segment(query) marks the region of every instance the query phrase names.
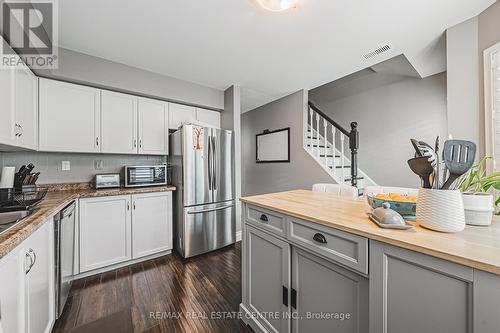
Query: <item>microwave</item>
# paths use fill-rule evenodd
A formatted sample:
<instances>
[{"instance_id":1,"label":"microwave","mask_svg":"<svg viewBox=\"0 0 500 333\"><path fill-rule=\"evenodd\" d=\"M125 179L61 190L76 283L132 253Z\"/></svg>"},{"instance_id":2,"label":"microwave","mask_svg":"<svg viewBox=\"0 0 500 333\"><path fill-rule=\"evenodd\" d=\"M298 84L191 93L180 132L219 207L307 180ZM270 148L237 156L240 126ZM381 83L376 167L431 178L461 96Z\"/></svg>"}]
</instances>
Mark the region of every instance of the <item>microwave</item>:
<instances>
[{"instance_id":1,"label":"microwave","mask_svg":"<svg viewBox=\"0 0 500 333\"><path fill-rule=\"evenodd\" d=\"M139 187L154 186L167 185L167 165L155 165L153 166L124 166L124 183L125 187Z\"/></svg>"}]
</instances>

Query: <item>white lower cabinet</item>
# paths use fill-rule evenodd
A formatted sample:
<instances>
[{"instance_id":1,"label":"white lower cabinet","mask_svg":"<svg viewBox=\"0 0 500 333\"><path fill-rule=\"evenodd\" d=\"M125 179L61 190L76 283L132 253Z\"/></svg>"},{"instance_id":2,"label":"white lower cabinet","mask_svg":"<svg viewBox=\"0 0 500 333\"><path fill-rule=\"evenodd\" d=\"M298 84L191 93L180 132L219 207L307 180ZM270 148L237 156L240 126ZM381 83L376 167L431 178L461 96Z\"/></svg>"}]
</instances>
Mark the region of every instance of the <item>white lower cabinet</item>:
<instances>
[{"instance_id":1,"label":"white lower cabinet","mask_svg":"<svg viewBox=\"0 0 500 333\"><path fill-rule=\"evenodd\" d=\"M0 260L0 324L4 333L50 333L55 322L54 259L54 252L53 223L49 221L16 248Z\"/></svg>"},{"instance_id":2,"label":"white lower cabinet","mask_svg":"<svg viewBox=\"0 0 500 333\"><path fill-rule=\"evenodd\" d=\"M11 333L26 332L25 327L26 316L25 315L25 287L24 252L22 248L16 248L0 260L0 325L3 333Z\"/></svg>"},{"instance_id":3,"label":"white lower cabinet","mask_svg":"<svg viewBox=\"0 0 500 333\"><path fill-rule=\"evenodd\" d=\"M79 206L80 212L80 272L84 272L118 263L126 261L131 259L131 200L129 195L80 199Z\"/></svg>"},{"instance_id":4,"label":"white lower cabinet","mask_svg":"<svg viewBox=\"0 0 500 333\"><path fill-rule=\"evenodd\" d=\"M24 242L25 257L27 261L26 286L26 311L28 326L28 333L50 333L55 319L55 279L54 256L54 230L52 222L46 222L42 227Z\"/></svg>"},{"instance_id":5,"label":"white lower cabinet","mask_svg":"<svg viewBox=\"0 0 500 333\"><path fill-rule=\"evenodd\" d=\"M132 203L133 207L132 216L132 246L134 259L142 257L167 250L172 249L172 192L159 192L155 193L132 195Z\"/></svg>"},{"instance_id":6,"label":"white lower cabinet","mask_svg":"<svg viewBox=\"0 0 500 333\"><path fill-rule=\"evenodd\" d=\"M172 192L155 192L144 194L115 196L79 199L79 233L80 273L87 272L172 249Z\"/></svg>"}]
</instances>

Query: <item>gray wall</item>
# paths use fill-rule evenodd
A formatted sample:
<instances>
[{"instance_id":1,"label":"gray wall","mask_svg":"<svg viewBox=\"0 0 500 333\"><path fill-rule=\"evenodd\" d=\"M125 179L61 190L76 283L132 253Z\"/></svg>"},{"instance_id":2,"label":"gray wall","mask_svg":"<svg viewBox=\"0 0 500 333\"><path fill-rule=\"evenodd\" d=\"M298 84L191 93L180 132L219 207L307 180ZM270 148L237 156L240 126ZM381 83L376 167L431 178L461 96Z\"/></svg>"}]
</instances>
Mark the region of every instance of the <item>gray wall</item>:
<instances>
[{"instance_id":1,"label":"gray wall","mask_svg":"<svg viewBox=\"0 0 500 333\"><path fill-rule=\"evenodd\" d=\"M36 74L41 76L105 88L148 96L186 104L221 110L224 108L224 91L166 76L96 57L59 47L59 68L55 70L33 70Z\"/></svg>"},{"instance_id":2,"label":"gray wall","mask_svg":"<svg viewBox=\"0 0 500 333\"><path fill-rule=\"evenodd\" d=\"M224 103L225 107L223 112L221 114L221 128L233 130L234 136L234 149L235 185L236 215L236 219L237 223L236 230L241 231L241 201L240 203L242 183L241 179L242 175L241 166L241 90L239 86L235 85L227 89L224 93Z\"/></svg>"},{"instance_id":3,"label":"gray wall","mask_svg":"<svg viewBox=\"0 0 500 333\"><path fill-rule=\"evenodd\" d=\"M107 173L120 172L124 165L137 165L160 164L165 163L165 157L161 156L114 155L92 154L49 153L39 152L5 152L0 154L0 166L14 166L18 168L24 164L33 163L36 167L34 172L41 172L38 184L71 183L90 182L96 173ZM71 161L71 171L61 171L61 161ZM94 160L102 160L104 163L104 170L96 170L94 167Z\"/></svg>"},{"instance_id":4,"label":"gray wall","mask_svg":"<svg viewBox=\"0 0 500 333\"><path fill-rule=\"evenodd\" d=\"M283 191L300 188L310 189L312 184L321 182L332 183L332 179L328 175L308 154L303 148L303 112L307 102L307 91L300 91L243 114L241 122L242 130L242 191L244 196L266 193ZM255 135L266 129L272 130L290 127L291 142L290 163L273 163L259 164L255 162L256 157Z\"/></svg>"},{"instance_id":5,"label":"gray wall","mask_svg":"<svg viewBox=\"0 0 500 333\"><path fill-rule=\"evenodd\" d=\"M447 133L446 104L446 74L442 73L423 79L397 75L365 71L363 75L345 81L340 84L332 83L315 89L309 92L309 97L325 112L347 129L351 121L358 121L360 134L359 167L379 185L394 186L417 187L419 183L418 178L410 171L406 161L414 155L414 151L410 143L410 137L425 141L433 145L437 134L445 139Z\"/></svg>"}]
</instances>

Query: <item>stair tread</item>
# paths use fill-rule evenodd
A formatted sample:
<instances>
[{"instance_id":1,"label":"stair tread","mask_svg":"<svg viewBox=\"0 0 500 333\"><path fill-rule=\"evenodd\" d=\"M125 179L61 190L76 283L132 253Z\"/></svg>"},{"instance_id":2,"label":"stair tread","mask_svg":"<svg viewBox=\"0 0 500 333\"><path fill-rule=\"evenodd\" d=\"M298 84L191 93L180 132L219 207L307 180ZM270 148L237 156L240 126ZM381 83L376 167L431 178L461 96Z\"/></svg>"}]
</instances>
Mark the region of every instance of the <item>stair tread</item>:
<instances>
[{"instance_id":1,"label":"stair tread","mask_svg":"<svg viewBox=\"0 0 500 333\"><path fill-rule=\"evenodd\" d=\"M341 169L342 167L343 166L335 166L336 169ZM349 166L347 165L343 167L346 168L350 168L349 169L351 168L350 164ZM329 166L329 168L333 168L333 166Z\"/></svg>"},{"instance_id":2,"label":"stair tread","mask_svg":"<svg viewBox=\"0 0 500 333\"><path fill-rule=\"evenodd\" d=\"M333 154L327 154L326 157L330 157L330 158L334 157L339 158L342 156L338 155L333 156ZM325 156L324 154L320 154L319 157L325 157Z\"/></svg>"},{"instance_id":3,"label":"stair tread","mask_svg":"<svg viewBox=\"0 0 500 333\"><path fill-rule=\"evenodd\" d=\"M358 180L364 179L364 177L363 176L359 176L355 178ZM345 178L345 181L350 181L351 179L351 177L347 177L349 178Z\"/></svg>"}]
</instances>

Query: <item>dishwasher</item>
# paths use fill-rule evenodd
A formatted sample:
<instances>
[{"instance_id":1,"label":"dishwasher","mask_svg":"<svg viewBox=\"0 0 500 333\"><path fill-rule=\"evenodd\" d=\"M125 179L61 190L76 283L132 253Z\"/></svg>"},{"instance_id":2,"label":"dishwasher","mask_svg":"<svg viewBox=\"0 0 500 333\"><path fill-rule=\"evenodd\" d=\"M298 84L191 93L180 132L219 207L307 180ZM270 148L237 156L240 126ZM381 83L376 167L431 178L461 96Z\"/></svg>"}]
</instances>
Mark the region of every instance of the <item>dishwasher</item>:
<instances>
[{"instance_id":1,"label":"dishwasher","mask_svg":"<svg viewBox=\"0 0 500 333\"><path fill-rule=\"evenodd\" d=\"M54 218L55 239L55 281L56 319L59 318L63 310L71 288L74 277L74 265L75 243L75 211L76 203L73 202L60 211Z\"/></svg>"}]
</instances>

